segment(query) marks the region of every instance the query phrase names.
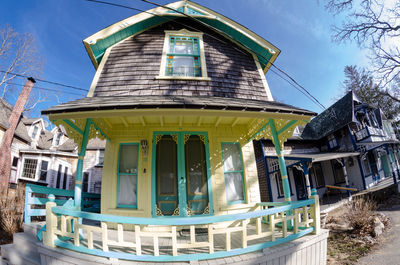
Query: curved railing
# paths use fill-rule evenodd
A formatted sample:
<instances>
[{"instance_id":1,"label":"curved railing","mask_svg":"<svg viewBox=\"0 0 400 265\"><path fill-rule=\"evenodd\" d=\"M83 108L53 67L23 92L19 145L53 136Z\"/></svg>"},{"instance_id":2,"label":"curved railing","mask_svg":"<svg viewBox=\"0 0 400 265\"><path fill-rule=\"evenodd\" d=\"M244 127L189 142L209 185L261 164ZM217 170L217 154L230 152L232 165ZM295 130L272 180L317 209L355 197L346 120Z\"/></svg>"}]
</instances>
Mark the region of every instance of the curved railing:
<instances>
[{"instance_id":1,"label":"curved railing","mask_svg":"<svg viewBox=\"0 0 400 265\"><path fill-rule=\"evenodd\" d=\"M183 261L211 259L243 254L290 241L312 232L319 233L319 205L318 196L314 195L312 199L289 203L260 203L256 205L257 210L250 210L249 212L216 216L192 217L163 217L151 218L131 217L89 213L61 207L50 201L46 205L46 231L44 235L44 244L52 247L56 246L76 251L99 256L140 261ZM82 225L81 219L85 220Z\"/></svg>"}]
</instances>

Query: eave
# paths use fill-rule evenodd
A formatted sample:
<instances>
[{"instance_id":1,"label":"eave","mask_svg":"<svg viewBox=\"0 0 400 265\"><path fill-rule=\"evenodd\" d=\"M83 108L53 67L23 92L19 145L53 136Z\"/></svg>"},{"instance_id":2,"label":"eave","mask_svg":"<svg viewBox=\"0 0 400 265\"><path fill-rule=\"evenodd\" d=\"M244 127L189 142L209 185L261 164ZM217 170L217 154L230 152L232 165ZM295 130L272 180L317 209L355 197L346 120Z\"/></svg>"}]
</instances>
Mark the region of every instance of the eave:
<instances>
[{"instance_id":1,"label":"eave","mask_svg":"<svg viewBox=\"0 0 400 265\"><path fill-rule=\"evenodd\" d=\"M204 15L191 14L191 16L196 18L212 27L216 31L223 34L226 37L257 56L265 74L266 73L281 51L269 42L245 27L222 15L212 10L193 2L187 1L179 1L165 5L176 10L185 7L203 14ZM97 69L107 48L127 38L145 31L175 18L184 17L184 15L179 13L171 13L171 11L162 7L157 7L138 14L118 22L98 32L83 40L84 45L91 60L96 69Z\"/></svg>"}]
</instances>

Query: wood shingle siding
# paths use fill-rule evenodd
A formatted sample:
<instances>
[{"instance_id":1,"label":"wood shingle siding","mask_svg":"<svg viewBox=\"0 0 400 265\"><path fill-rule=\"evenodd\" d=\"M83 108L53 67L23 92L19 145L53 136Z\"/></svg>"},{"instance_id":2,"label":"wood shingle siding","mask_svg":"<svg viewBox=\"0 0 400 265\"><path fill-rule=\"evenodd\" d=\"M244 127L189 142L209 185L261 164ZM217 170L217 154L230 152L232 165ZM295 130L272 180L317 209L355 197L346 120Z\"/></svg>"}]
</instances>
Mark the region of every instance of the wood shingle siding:
<instances>
[{"instance_id":1,"label":"wood shingle siding","mask_svg":"<svg viewBox=\"0 0 400 265\"><path fill-rule=\"evenodd\" d=\"M260 100L268 100L261 78L252 55L241 48L213 31L186 19L179 19L179 23L189 25L186 30L195 31L190 27L195 27L197 31L207 33L203 36L205 56L208 76L212 81L178 80L158 80L154 78L159 75L165 35L165 30L181 30L183 26L173 22L166 23L120 42L113 47L103 69L94 92L94 97L111 96L145 96L149 95L198 96L208 96ZM216 40L220 38L223 42Z\"/></svg>"}]
</instances>

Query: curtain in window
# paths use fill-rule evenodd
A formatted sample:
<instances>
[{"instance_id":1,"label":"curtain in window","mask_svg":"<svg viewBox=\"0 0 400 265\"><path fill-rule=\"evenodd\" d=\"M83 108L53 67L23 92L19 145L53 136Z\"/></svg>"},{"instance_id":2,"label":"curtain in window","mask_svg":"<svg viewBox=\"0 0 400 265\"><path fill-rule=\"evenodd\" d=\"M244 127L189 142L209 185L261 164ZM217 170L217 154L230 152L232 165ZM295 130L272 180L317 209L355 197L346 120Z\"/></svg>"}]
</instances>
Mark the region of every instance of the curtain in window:
<instances>
[{"instance_id":1,"label":"curtain in window","mask_svg":"<svg viewBox=\"0 0 400 265\"><path fill-rule=\"evenodd\" d=\"M243 170L239 144L223 144L223 164L225 181L226 195L227 201L231 202L244 200L243 183Z\"/></svg>"},{"instance_id":2,"label":"curtain in window","mask_svg":"<svg viewBox=\"0 0 400 265\"><path fill-rule=\"evenodd\" d=\"M118 204L123 205L136 205L136 189L137 185L136 180L137 180L136 175L120 175L119 184L119 191Z\"/></svg>"},{"instance_id":3,"label":"curtain in window","mask_svg":"<svg viewBox=\"0 0 400 265\"><path fill-rule=\"evenodd\" d=\"M223 154L224 164L223 164L225 172L230 171L241 171L242 169L242 164L240 152L238 144L223 144Z\"/></svg>"},{"instance_id":4,"label":"curtain in window","mask_svg":"<svg viewBox=\"0 0 400 265\"><path fill-rule=\"evenodd\" d=\"M135 206L137 201L137 176L138 154L138 144L126 144L120 146L119 167L119 175L118 198L118 205L128 205Z\"/></svg>"}]
</instances>

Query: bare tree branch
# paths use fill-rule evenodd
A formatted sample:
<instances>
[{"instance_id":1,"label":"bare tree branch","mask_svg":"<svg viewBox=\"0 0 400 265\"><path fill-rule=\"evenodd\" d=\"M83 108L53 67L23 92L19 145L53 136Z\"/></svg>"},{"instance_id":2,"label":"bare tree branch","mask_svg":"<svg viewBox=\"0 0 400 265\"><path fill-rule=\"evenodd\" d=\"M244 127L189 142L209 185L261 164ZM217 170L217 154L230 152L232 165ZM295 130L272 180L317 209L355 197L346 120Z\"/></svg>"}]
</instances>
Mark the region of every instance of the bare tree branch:
<instances>
[{"instance_id":1,"label":"bare tree branch","mask_svg":"<svg viewBox=\"0 0 400 265\"><path fill-rule=\"evenodd\" d=\"M340 13L347 14L346 18L341 25L332 27L333 33L332 37L334 41L340 42L355 41L360 47L370 49L371 69L369 69L382 88L390 87L392 82L400 75L400 0L389 1L373 0L363 0L359 1L351 0L327 0L325 7L328 11L336 15Z\"/></svg>"},{"instance_id":2,"label":"bare tree branch","mask_svg":"<svg viewBox=\"0 0 400 265\"><path fill-rule=\"evenodd\" d=\"M31 34L15 32L11 26L7 25L0 29L0 70L5 71L4 73L0 73L0 98L4 99L11 90L13 88L7 83L18 77L13 74L14 73L33 75L39 75L42 68L43 62L39 55L34 43L34 39Z\"/></svg>"}]
</instances>

